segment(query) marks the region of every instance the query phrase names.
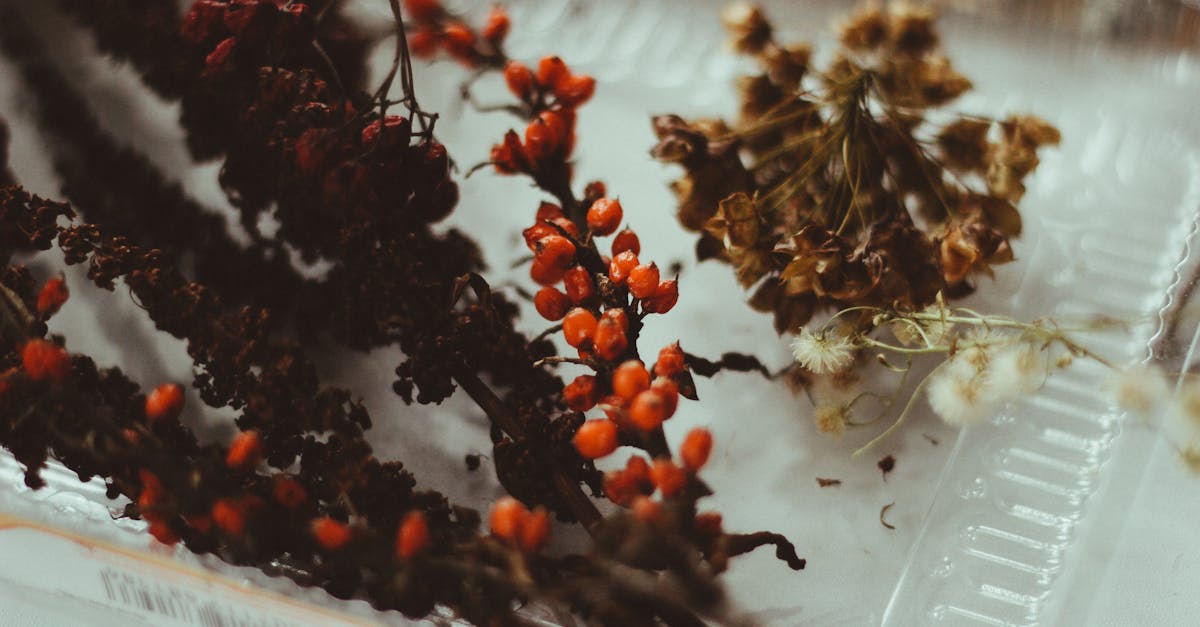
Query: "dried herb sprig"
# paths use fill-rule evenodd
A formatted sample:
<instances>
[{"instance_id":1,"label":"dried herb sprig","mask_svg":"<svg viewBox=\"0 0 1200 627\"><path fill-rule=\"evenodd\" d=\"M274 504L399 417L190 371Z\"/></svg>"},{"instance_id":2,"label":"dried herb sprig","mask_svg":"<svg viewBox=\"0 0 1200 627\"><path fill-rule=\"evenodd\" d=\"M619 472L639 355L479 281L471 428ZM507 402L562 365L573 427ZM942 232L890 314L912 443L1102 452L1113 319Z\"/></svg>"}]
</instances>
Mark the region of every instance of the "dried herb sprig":
<instances>
[{"instance_id":1,"label":"dried herb sprig","mask_svg":"<svg viewBox=\"0 0 1200 627\"><path fill-rule=\"evenodd\" d=\"M1038 164L1037 148L1059 142L1058 130L1036 117L1021 114L1001 121L962 115L938 116L937 111L972 87L940 51L932 12L903 4L885 12L874 5L860 11L841 28L841 47L824 73L811 70L809 47L776 43L772 26L759 8L742 4L729 8L724 17L737 49L756 58L764 71L740 80L741 110L738 121L700 120L689 122L671 115L654 118L659 143L652 152L657 159L682 165L687 174L674 184L681 224L702 234L696 248L699 259L716 258L733 265L743 287L754 289L751 306L774 313L777 331L795 331L819 309L867 306L918 309L931 304L939 291L955 298L971 291L970 277L1013 259L1009 239L1020 235L1021 221L1016 205L1025 190L1022 181Z\"/></svg>"}]
</instances>

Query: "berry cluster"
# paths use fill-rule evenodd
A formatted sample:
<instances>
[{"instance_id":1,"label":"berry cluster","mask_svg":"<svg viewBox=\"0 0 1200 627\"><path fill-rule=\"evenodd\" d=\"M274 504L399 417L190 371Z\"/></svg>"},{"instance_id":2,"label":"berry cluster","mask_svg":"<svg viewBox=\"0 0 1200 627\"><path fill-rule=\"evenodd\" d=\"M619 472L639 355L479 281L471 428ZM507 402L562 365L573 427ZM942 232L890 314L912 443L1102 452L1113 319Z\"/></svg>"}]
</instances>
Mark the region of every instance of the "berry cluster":
<instances>
[{"instance_id":1,"label":"berry cluster","mask_svg":"<svg viewBox=\"0 0 1200 627\"><path fill-rule=\"evenodd\" d=\"M407 37L409 48L414 56L426 58L434 57L440 49L457 61L469 67L478 67L496 63L503 58L502 46L511 28L511 22L505 9L498 5L494 6L484 25L478 32L474 31L459 17L447 11L439 0L405 0L404 5L413 28Z\"/></svg>"}]
</instances>

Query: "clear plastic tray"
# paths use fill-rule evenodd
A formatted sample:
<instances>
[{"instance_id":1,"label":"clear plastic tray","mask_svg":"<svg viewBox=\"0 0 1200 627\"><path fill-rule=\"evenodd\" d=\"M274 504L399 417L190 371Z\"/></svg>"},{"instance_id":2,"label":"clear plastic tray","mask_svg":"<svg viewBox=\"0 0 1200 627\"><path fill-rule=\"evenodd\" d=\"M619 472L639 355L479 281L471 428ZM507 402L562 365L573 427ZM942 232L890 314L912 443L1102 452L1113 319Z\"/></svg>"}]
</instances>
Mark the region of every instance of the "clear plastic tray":
<instances>
[{"instance_id":1,"label":"clear plastic tray","mask_svg":"<svg viewBox=\"0 0 1200 627\"><path fill-rule=\"evenodd\" d=\"M896 455L897 469L884 480L871 459L851 460L848 453L875 434L864 432L830 441L812 428L806 400L756 376L728 374L699 382L701 403L685 403L667 427L670 439L701 423L713 429L717 445L707 477L717 493L707 504L723 513L729 529L777 529L793 539L810 566L794 574L765 553L739 558L726 575L732 598L748 619L765 624L852 625L989 624L1099 624L1141 605L1128 599L1130 573L1107 569L1108 556L1140 556L1147 581L1185 591L1178 564L1159 577L1154 542L1138 535L1154 523L1164 485L1194 489L1150 426L1123 418L1099 389L1107 373L1082 364L988 422L957 433L924 411L877 453ZM1100 351L1126 364L1157 357L1176 369L1196 322L1168 313L1186 281L1200 195L1200 122L1192 112L1200 87L1200 60L1169 45L1186 25L1180 14L1127 12L1120 3L1015 3L1002 15L958 2L941 24L945 43L956 64L977 86L956 108L990 115L1026 110L1047 118L1063 130L1063 146L1046 151L1022 204L1027 229L1015 248L1018 260L985 282L972 306L1029 318L1105 315L1131 322L1130 331L1091 338ZM730 83L744 66L726 51L716 17L720 3L555 0L512 3L512 56L532 60L551 51L599 79L597 97L583 109L579 124L578 181L601 178L619 195L647 253L663 264L683 262L680 305L671 315L647 325L647 347L679 338L690 352L713 355L729 350L753 351L773 366L789 358L766 318L750 311L727 267L693 262L691 237L676 225L668 181L678 173L651 160L650 114L731 115L735 102ZM398 355L383 349L363 358L330 346L315 349L330 382L351 388L380 419L371 437L382 455L394 455L416 470L418 480L465 505L484 508L500 493L488 465L469 475L459 463L464 452L488 452L485 423L469 403L456 398L439 407L406 408L390 392L389 377ZM68 275L76 298L55 322L73 347L129 367L143 385L189 377L180 346L152 335L129 300L88 289L80 276ZM517 240L539 198L524 180L481 172L464 181L461 206L448 222L480 235L494 285L529 284L510 264L523 254ZM140 549L151 545L136 523L108 519L115 505L68 473L52 473L52 490L34 494L22 488L13 463L0 464L0 510L67 525L76 531ZM423 105L444 112L439 130L464 171L516 120L467 110L455 99L463 73L442 64L416 72ZM112 102L106 119L145 129L136 138L169 164L187 163L170 109L146 98L128 72L81 60L78 65ZM17 174L46 195L57 196L53 178L0 67L0 109L13 126ZM849 2L766 3L780 28L829 52L829 27ZM247 569L237 569L180 551L174 557L260 588L275 590L372 620L398 620ZM184 168L183 185L219 212L225 204L214 184L213 163ZM361 2L358 12L365 22L384 23L387 7ZM1153 617L1187 616L1188 600L1157 605ZM119 346L154 346L159 358L135 360ZM481 101L500 97L498 83L486 80L476 88ZM1175 529L1179 552L1196 552L1197 540ZM1161 341L1166 322L1179 319L1178 341ZM880 507L891 502L892 531L879 524ZM817 476L842 479L841 487L818 488ZM532 314L523 323L530 333L543 330Z\"/></svg>"}]
</instances>

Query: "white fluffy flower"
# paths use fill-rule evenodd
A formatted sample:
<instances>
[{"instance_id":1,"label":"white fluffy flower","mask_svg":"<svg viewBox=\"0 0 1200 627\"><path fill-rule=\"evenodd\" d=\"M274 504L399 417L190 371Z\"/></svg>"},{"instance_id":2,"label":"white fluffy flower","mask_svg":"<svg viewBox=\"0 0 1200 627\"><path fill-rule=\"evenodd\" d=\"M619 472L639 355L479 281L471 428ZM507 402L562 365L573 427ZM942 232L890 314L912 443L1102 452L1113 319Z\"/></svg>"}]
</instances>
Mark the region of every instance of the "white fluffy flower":
<instances>
[{"instance_id":1,"label":"white fluffy flower","mask_svg":"<svg viewBox=\"0 0 1200 627\"><path fill-rule=\"evenodd\" d=\"M1109 384L1118 404L1126 410L1144 418L1151 418L1162 408L1164 401L1171 397L1167 381L1159 370L1147 367L1136 367L1118 374ZM1193 386L1185 386L1185 394L1187 388Z\"/></svg>"},{"instance_id":2,"label":"white fluffy flower","mask_svg":"<svg viewBox=\"0 0 1200 627\"><path fill-rule=\"evenodd\" d=\"M988 369L988 379L998 400L1010 400L1035 391L1042 385L1048 372L1046 356L1030 342L1019 342L998 349L992 357Z\"/></svg>"},{"instance_id":3,"label":"white fluffy flower","mask_svg":"<svg viewBox=\"0 0 1200 627\"><path fill-rule=\"evenodd\" d=\"M893 321L890 325L891 330L898 341L907 346L931 346L940 344L947 340L954 326L952 322L944 321L940 315L942 311L937 305L931 305L922 310L923 314L939 317L935 319L913 319L909 318Z\"/></svg>"},{"instance_id":4,"label":"white fluffy flower","mask_svg":"<svg viewBox=\"0 0 1200 627\"><path fill-rule=\"evenodd\" d=\"M848 337L842 334L827 330L814 334L806 328L801 328L798 334L791 342L792 353L799 364L806 369L817 374L826 374L844 370L852 364L854 357L854 346Z\"/></svg>"},{"instance_id":5,"label":"white fluffy flower","mask_svg":"<svg viewBox=\"0 0 1200 627\"><path fill-rule=\"evenodd\" d=\"M962 425L980 421L988 416L995 405L995 392L985 373L981 372L971 363L954 359L944 365L938 370L931 374L926 389L927 398L930 406L946 423L954 425Z\"/></svg>"}]
</instances>

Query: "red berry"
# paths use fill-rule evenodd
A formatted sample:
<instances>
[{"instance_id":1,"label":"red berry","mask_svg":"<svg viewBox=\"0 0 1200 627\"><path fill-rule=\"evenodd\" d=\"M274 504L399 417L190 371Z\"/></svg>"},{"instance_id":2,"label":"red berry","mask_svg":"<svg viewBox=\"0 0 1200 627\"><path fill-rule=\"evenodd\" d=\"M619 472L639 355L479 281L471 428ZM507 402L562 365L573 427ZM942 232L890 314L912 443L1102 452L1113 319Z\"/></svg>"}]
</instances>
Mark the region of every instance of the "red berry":
<instances>
[{"instance_id":1,"label":"red berry","mask_svg":"<svg viewBox=\"0 0 1200 627\"><path fill-rule=\"evenodd\" d=\"M482 30L482 35L485 40L494 44L498 43L505 38L509 31L511 24L508 14L502 6L494 6L490 15Z\"/></svg>"},{"instance_id":2,"label":"red berry","mask_svg":"<svg viewBox=\"0 0 1200 627\"><path fill-rule=\"evenodd\" d=\"M492 533L498 537L510 541L516 541L522 525L529 512L521 502L510 496L504 496L494 504L489 516L489 523Z\"/></svg>"},{"instance_id":3,"label":"red berry","mask_svg":"<svg viewBox=\"0 0 1200 627\"><path fill-rule=\"evenodd\" d=\"M551 519L548 511L543 507L539 506L524 517L519 531L518 544L521 549L528 553L536 553L549 541L551 530Z\"/></svg>"},{"instance_id":4,"label":"red berry","mask_svg":"<svg viewBox=\"0 0 1200 627\"><path fill-rule=\"evenodd\" d=\"M629 329L629 322L627 314L623 308L611 308L604 311L602 315L603 318L610 318L619 324L622 330L627 333Z\"/></svg>"},{"instance_id":5,"label":"red berry","mask_svg":"<svg viewBox=\"0 0 1200 627\"><path fill-rule=\"evenodd\" d=\"M536 249L538 241L546 237L554 235L559 235L559 231L552 225L540 220L536 223L522 232L524 238L527 245L531 251Z\"/></svg>"},{"instance_id":6,"label":"red berry","mask_svg":"<svg viewBox=\"0 0 1200 627\"><path fill-rule=\"evenodd\" d=\"M663 497L670 497L678 493L687 484L687 474L670 460L665 458L655 459L650 471L651 478L654 484L662 493Z\"/></svg>"},{"instance_id":7,"label":"red berry","mask_svg":"<svg viewBox=\"0 0 1200 627\"><path fill-rule=\"evenodd\" d=\"M153 424L162 421L175 420L180 414L185 401L183 388L177 384L170 383L160 385L147 396L145 403L145 414L149 423Z\"/></svg>"},{"instance_id":8,"label":"red berry","mask_svg":"<svg viewBox=\"0 0 1200 627\"><path fill-rule=\"evenodd\" d=\"M443 9L440 0L404 0L404 7L414 21L429 21L435 19L442 13Z\"/></svg>"},{"instance_id":9,"label":"red berry","mask_svg":"<svg viewBox=\"0 0 1200 627\"><path fill-rule=\"evenodd\" d=\"M546 286L552 285L561 281L564 275L566 268L565 266L551 263L543 259L535 259L530 267L530 275L533 280L539 284Z\"/></svg>"},{"instance_id":10,"label":"red berry","mask_svg":"<svg viewBox=\"0 0 1200 627\"><path fill-rule=\"evenodd\" d=\"M651 523L662 520L662 511L661 504L644 495L639 495L633 499L631 506L634 516L643 521Z\"/></svg>"},{"instance_id":11,"label":"red berry","mask_svg":"<svg viewBox=\"0 0 1200 627\"><path fill-rule=\"evenodd\" d=\"M641 392L648 389L650 385L650 376L640 360L630 360L623 363L614 370L612 377L612 385L614 393L627 401L631 401Z\"/></svg>"},{"instance_id":12,"label":"red berry","mask_svg":"<svg viewBox=\"0 0 1200 627\"><path fill-rule=\"evenodd\" d=\"M564 115L557 111L544 111L526 127L525 138L525 149L530 159L536 162L544 162L569 152L569 150L562 150L568 143L568 139L571 129L567 119Z\"/></svg>"},{"instance_id":13,"label":"red berry","mask_svg":"<svg viewBox=\"0 0 1200 627\"><path fill-rule=\"evenodd\" d=\"M594 339L594 346L596 354L602 359L609 361L613 361L621 357L627 349L628 343L625 331L620 324L611 317L604 316L599 320Z\"/></svg>"},{"instance_id":14,"label":"red berry","mask_svg":"<svg viewBox=\"0 0 1200 627\"><path fill-rule=\"evenodd\" d=\"M547 202L542 202L538 207L535 218L538 223L548 220L552 220L564 217L562 210L558 205Z\"/></svg>"},{"instance_id":15,"label":"red berry","mask_svg":"<svg viewBox=\"0 0 1200 627\"><path fill-rule=\"evenodd\" d=\"M539 84L546 88L554 89L558 85L559 81L563 80L570 75L569 69L563 60L556 56L549 56L541 59L538 65L536 77Z\"/></svg>"},{"instance_id":16,"label":"red berry","mask_svg":"<svg viewBox=\"0 0 1200 627\"><path fill-rule=\"evenodd\" d=\"M678 404L679 392L678 386L673 380L663 377L657 377L651 384L650 390L658 393L663 402L664 414L664 420L669 419L674 415Z\"/></svg>"},{"instance_id":17,"label":"red berry","mask_svg":"<svg viewBox=\"0 0 1200 627\"><path fill-rule=\"evenodd\" d=\"M704 512L696 514L693 522L693 526L699 536L710 537L720 536L723 532L722 526L723 522L721 514L714 512Z\"/></svg>"},{"instance_id":18,"label":"red berry","mask_svg":"<svg viewBox=\"0 0 1200 627\"><path fill-rule=\"evenodd\" d=\"M528 100L532 96L534 79L532 71L525 65L515 60L511 60L506 64L504 72L504 78L507 86L511 92L521 100Z\"/></svg>"},{"instance_id":19,"label":"red berry","mask_svg":"<svg viewBox=\"0 0 1200 627\"><path fill-rule=\"evenodd\" d=\"M562 80L554 87L554 93L559 103L569 107L575 107L587 101L593 96L596 83L592 77L584 75L573 75Z\"/></svg>"},{"instance_id":20,"label":"red berry","mask_svg":"<svg viewBox=\"0 0 1200 627\"><path fill-rule=\"evenodd\" d=\"M22 365L28 377L34 381L50 380L56 382L62 382L70 372L71 366L71 360L69 354L61 347L51 342L40 339L34 339L27 342L21 350Z\"/></svg>"},{"instance_id":21,"label":"red berry","mask_svg":"<svg viewBox=\"0 0 1200 627\"><path fill-rule=\"evenodd\" d=\"M571 410L583 412L588 410L595 406L598 399L598 391L594 375L579 375L570 383L564 386L563 395L564 401Z\"/></svg>"},{"instance_id":22,"label":"red berry","mask_svg":"<svg viewBox=\"0 0 1200 627\"><path fill-rule=\"evenodd\" d=\"M173 545L179 542L180 538L165 521L154 521L149 524L147 531L159 542L166 545Z\"/></svg>"},{"instance_id":23,"label":"red berry","mask_svg":"<svg viewBox=\"0 0 1200 627\"><path fill-rule=\"evenodd\" d=\"M589 311L580 307L576 307L567 313L563 319L563 328L564 338L570 346L577 348L591 343L597 328L598 322L595 316Z\"/></svg>"},{"instance_id":24,"label":"red berry","mask_svg":"<svg viewBox=\"0 0 1200 627\"><path fill-rule=\"evenodd\" d=\"M454 22L447 25L443 30L444 44L447 52L459 60L465 62L472 62L476 40L475 34L465 25L460 22Z\"/></svg>"},{"instance_id":25,"label":"red berry","mask_svg":"<svg viewBox=\"0 0 1200 627\"><path fill-rule=\"evenodd\" d=\"M214 502L211 511L211 516L215 525L228 535L239 536L244 530L246 522L246 509L242 503L228 498L222 498Z\"/></svg>"},{"instance_id":26,"label":"red berry","mask_svg":"<svg viewBox=\"0 0 1200 627\"><path fill-rule=\"evenodd\" d=\"M327 550L337 550L349 544L353 538L353 530L346 524L327 517L321 517L314 520L311 524L311 531L314 537L321 546Z\"/></svg>"},{"instance_id":27,"label":"red berry","mask_svg":"<svg viewBox=\"0 0 1200 627\"><path fill-rule=\"evenodd\" d=\"M614 257L625 251L632 251L635 255L640 254L640 240L634 231L627 227L618 233L613 239L611 249L611 253Z\"/></svg>"},{"instance_id":28,"label":"red berry","mask_svg":"<svg viewBox=\"0 0 1200 627\"><path fill-rule=\"evenodd\" d=\"M685 356L678 342L677 342L661 349L654 367L654 372L657 376L664 377L673 377L683 372L685 368Z\"/></svg>"},{"instance_id":29,"label":"red berry","mask_svg":"<svg viewBox=\"0 0 1200 627\"><path fill-rule=\"evenodd\" d=\"M40 317L47 318L57 312L67 300L69 296L69 292L64 279L61 277L52 277L45 282L37 298L37 310Z\"/></svg>"},{"instance_id":30,"label":"red berry","mask_svg":"<svg viewBox=\"0 0 1200 627\"><path fill-rule=\"evenodd\" d=\"M576 252L576 246L567 238L557 234L547 236L537 241L534 248L535 260L540 260L551 265L562 267L565 271L574 259Z\"/></svg>"},{"instance_id":31,"label":"red berry","mask_svg":"<svg viewBox=\"0 0 1200 627\"><path fill-rule=\"evenodd\" d=\"M713 443L713 437L709 430L702 428L695 428L688 432L680 449L680 454L685 468L693 472L700 470L709 459Z\"/></svg>"},{"instance_id":32,"label":"red berry","mask_svg":"<svg viewBox=\"0 0 1200 627\"><path fill-rule=\"evenodd\" d=\"M642 263L629 271L629 275L627 280L629 289L631 294L634 298L642 299L654 294L659 284L660 274L656 264L652 263L648 265Z\"/></svg>"},{"instance_id":33,"label":"red berry","mask_svg":"<svg viewBox=\"0 0 1200 627\"><path fill-rule=\"evenodd\" d=\"M561 229L573 238L577 240L581 238L581 232L574 222L564 216L562 216L551 219L550 222Z\"/></svg>"},{"instance_id":34,"label":"red berry","mask_svg":"<svg viewBox=\"0 0 1200 627\"><path fill-rule=\"evenodd\" d=\"M230 468L236 470L248 470L257 465L263 459L263 443L257 431L251 430L239 433L231 444L226 457L226 465Z\"/></svg>"},{"instance_id":35,"label":"red berry","mask_svg":"<svg viewBox=\"0 0 1200 627\"><path fill-rule=\"evenodd\" d=\"M597 235L604 236L615 232L623 218L623 209L618 199L601 198L593 202L587 213L587 222L590 229Z\"/></svg>"},{"instance_id":36,"label":"red berry","mask_svg":"<svg viewBox=\"0 0 1200 627\"><path fill-rule=\"evenodd\" d=\"M273 495L275 500L281 505L289 510L293 510L297 509L306 503L308 499L307 493L301 484L294 479L285 475L277 475L273 483Z\"/></svg>"},{"instance_id":37,"label":"red berry","mask_svg":"<svg viewBox=\"0 0 1200 627\"><path fill-rule=\"evenodd\" d=\"M221 41L205 58L205 67L202 73L203 76L222 74L231 69L233 65L230 58L233 54L236 43L236 38L230 37Z\"/></svg>"},{"instance_id":38,"label":"red berry","mask_svg":"<svg viewBox=\"0 0 1200 627\"><path fill-rule=\"evenodd\" d=\"M398 530L396 544L396 555L402 559L409 559L429 545L430 539L430 533L427 521L424 515L417 510L407 513Z\"/></svg>"},{"instance_id":39,"label":"red berry","mask_svg":"<svg viewBox=\"0 0 1200 627\"><path fill-rule=\"evenodd\" d=\"M604 457L615 451L618 446L618 429L615 423L606 419L593 419L585 422L579 428L575 435L573 441L576 448L582 456L588 459L596 459Z\"/></svg>"},{"instance_id":40,"label":"red berry","mask_svg":"<svg viewBox=\"0 0 1200 627\"><path fill-rule=\"evenodd\" d=\"M653 295L642 300L642 311L646 313L653 313L664 314L670 311L674 307L678 300L679 295L677 281L674 279L660 282Z\"/></svg>"},{"instance_id":41,"label":"red berry","mask_svg":"<svg viewBox=\"0 0 1200 627\"><path fill-rule=\"evenodd\" d=\"M609 277L614 283L623 284L627 281L630 272L639 265L637 255L631 251L625 251L615 256L610 263L609 268Z\"/></svg>"},{"instance_id":42,"label":"red berry","mask_svg":"<svg viewBox=\"0 0 1200 627\"><path fill-rule=\"evenodd\" d=\"M411 53L415 56L421 58L427 58L431 57L436 53L440 38L439 33L431 28L423 27L415 30L407 36L407 40Z\"/></svg>"},{"instance_id":43,"label":"red berry","mask_svg":"<svg viewBox=\"0 0 1200 627\"><path fill-rule=\"evenodd\" d=\"M580 304L591 298L595 292L595 285L589 272L581 266L577 265L568 269L564 276L564 287L567 295L573 303Z\"/></svg>"},{"instance_id":44,"label":"red berry","mask_svg":"<svg viewBox=\"0 0 1200 627\"><path fill-rule=\"evenodd\" d=\"M628 413L631 421L639 428L645 431L650 431L660 427L666 416L665 407L662 398L657 392L650 390L641 391L632 401Z\"/></svg>"},{"instance_id":45,"label":"red berry","mask_svg":"<svg viewBox=\"0 0 1200 627\"><path fill-rule=\"evenodd\" d=\"M535 294L534 299L535 308L541 316L550 321L556 321L561 319L571 307L571 300L565 295L554 287L544 287Z\"/></svg>"},{"instance_id":46,"label":"red berry","mask_svg":"<svg viewBox=\"0 0 1200 627\"><path fill-rule=\"evenodd\" d=\"M182 515L183 520L191 527L201 534L207 534L213 528L213 520L210 515L202 514L194 514L190 515Z\"/></svg>"}]
</instances>

